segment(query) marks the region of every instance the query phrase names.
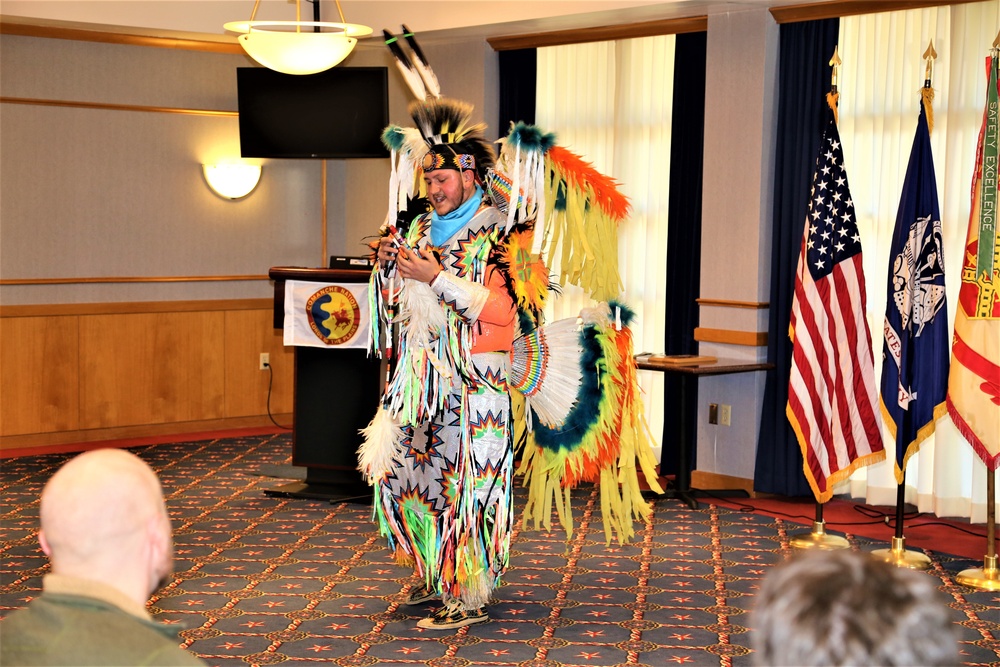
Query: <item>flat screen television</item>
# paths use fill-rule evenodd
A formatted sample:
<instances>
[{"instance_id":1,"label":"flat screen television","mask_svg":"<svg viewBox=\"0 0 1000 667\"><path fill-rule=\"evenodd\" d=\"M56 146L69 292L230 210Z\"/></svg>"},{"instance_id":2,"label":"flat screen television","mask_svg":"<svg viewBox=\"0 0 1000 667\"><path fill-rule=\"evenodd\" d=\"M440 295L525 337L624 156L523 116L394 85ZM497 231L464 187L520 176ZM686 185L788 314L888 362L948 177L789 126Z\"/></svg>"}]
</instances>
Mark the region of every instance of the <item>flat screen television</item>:
<instances>
[{"instance_id":1,"label":"flat screen television","mask_svg":"<svg viewBox=\"0 0 1000 667\"><path fill-rule=\"evenodd\" d=\"M337 67L320 73L309 75L290 75L263 68L237 68L238 103L240 148L242 157L271 158L357 158L388 157L389 153L381 141L381 133L388 123L388 76L386 67Z\"/></svg>"}]
</instances>

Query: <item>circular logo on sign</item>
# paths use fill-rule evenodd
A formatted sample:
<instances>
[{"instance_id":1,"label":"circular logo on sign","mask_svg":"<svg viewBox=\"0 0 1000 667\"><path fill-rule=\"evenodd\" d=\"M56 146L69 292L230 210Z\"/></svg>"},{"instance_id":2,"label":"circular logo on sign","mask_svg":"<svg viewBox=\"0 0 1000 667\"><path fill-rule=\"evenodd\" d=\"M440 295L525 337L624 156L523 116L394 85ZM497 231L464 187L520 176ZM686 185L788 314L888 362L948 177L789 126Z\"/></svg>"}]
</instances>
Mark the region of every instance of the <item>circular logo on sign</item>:
<instances>
[{"instance_id":1,"label":"circular logo on sign","mask_svg":"<svg viewBox=\"0 0 1000 667\"><path fill-rule=\"evenodd\" d=\"M316 336L329 345L339 345L347 342L358 332L361 316L360 309L354 296L349 290L337 285L330 285L318 291L310 297L305 306L310 326Z\"/></svg>"}]
</instances>

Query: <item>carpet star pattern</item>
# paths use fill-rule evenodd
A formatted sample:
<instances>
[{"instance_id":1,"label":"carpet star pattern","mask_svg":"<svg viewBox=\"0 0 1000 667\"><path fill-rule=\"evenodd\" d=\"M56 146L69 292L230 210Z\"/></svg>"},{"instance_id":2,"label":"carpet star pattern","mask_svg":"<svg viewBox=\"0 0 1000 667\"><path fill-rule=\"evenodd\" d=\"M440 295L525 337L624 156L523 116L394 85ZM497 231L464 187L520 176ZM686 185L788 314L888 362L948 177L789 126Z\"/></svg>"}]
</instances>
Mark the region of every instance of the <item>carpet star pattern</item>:
<instances>
[{"instance_id":1,"label":"carpet star pattern","mask_svg":"<svg viewBox=\"0 0 1000 667\"><path fill-rule=\"evenodd\" d=\"M330 664L343 667L381 665L564 667L638 665L710 665L744 667L751 664L749 611L761 579L790 553L787 534L803 528L775 518L707 505L696 511L674 500L655 500L652 524L638 527L634 543L605 545L597 493L591 486L574 492L575 532L569 543L561 532L518 531L513 535L509 574L489 608L490 622L447 632L423 631L415 623L438 607L433 602L416 608L402 605L415 581L408 570L394 564L372 522L370 506L265 496L263 491L280 483L259 473L263 466L286 466L291 460L291 438L286 434L164 444L134 449L160 475L175 531L176 577L153 597L149 609L157 620L186 628L181 635L184 646L217 667ZM0 473L0 615L4 616L38 596L47 561L37 545L38 496L44 483L68 456L50 455L6 460ZM1000 665L1000 595L955 584L955 573L981 563L929 551L933 566L928 572L951 599L965 665ZM866 551L886 547L885 543L847 534L852 548Z\"/></svg>"}]
</instances>

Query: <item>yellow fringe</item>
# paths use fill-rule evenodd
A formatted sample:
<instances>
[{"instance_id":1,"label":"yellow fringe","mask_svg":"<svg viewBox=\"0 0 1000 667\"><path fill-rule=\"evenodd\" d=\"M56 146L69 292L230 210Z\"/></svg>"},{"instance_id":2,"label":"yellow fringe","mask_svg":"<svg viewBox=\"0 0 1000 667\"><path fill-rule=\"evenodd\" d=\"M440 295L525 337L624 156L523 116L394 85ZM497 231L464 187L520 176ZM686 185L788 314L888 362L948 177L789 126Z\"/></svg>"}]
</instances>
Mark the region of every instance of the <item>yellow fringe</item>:
<instances>
[{"instance_id":1,"label":"yellow fringe","mask_svg":"<svg viewBox=\"0 0 1000 667\"><path fill-rule=\"evenodd\" d=\"M825 504L833 495L834 487L840 482L848 478L858 469L884 460L886 453L884 449L857 459L846 467L830 475L827 479L827 490L821 493L817 481L813 476L808 464L808 458L806 450L807 445L798 420L790 406L786 406L786 415L796 435L803 457L803 473L813 492L817 502Z\"/></svg>"},{"instance_id":2,"label":"yellow fringe","mask_svg":"<svg viewBox=\"0 0 1000 667\"><path fill-rule=\"evenodd\" d=\"M833 111L835 123L839 125L839 118L838 107L839 93L829 92L826 97L828 105L831 109Z\"/></svg>"},{"instance_id":3,"label":"yellow fringe","mask_svg":"<svg viewBox=\"0 0 1000 667\"><path fill-rule=\"evenodd\" d=\"M921 100L924 107L928 128L929 135L933 132L933 127L934 123L933 118L933 107L932 105L935 94L934 88L925 87L921 89Z\"/></svg>"},{"instance_id":4,"label":"yellow fringe","mask_svg":"<svg viewBox=\"0 0 1000 667\"><path fill-rule=\"evenodd\" d=\"M587 200L593 193L576 188L567 188L565 192L565 210L556 212L550 219L546 235L549 242L546 260L547 265L554 266L554 260L558 253L560 269L559 281L572 283L584 289L596 301L607 301L618 297L623 288L619 272L618 257L618 223L598 206L587 206ZM549 177L547 200L555 201L560 179Z\"/></svg>"},{"instance_id":5,"label":"yellow fringe","mask_svg":"<svg viewBox=\"0 0 1000 667\"><path fill-rule=\"evenodd\" d=\"M915 439L906 446L902 467L898 464L898 457L894 464L894 474L898 485L905 481L904 473L911 457L918 453L921 443L935 433L937 420L941 419L947 412L947 405L945 401L935 406L933 413L932 421L925 424L918 430ZM884 424L891 435L892 442L896 444L897 427L881 396L879 400L880 409Z\"/></svg>"}]
</instances>

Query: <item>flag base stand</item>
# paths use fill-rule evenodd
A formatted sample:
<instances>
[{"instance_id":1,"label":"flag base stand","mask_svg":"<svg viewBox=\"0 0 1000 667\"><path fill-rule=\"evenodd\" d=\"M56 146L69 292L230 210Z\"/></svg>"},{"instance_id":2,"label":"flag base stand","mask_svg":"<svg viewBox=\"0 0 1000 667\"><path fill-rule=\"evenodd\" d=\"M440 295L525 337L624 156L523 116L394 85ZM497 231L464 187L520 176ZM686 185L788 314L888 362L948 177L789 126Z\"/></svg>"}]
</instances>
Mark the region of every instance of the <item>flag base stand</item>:
<instances>
[{"instance_id":1,"label":"flag base stand","mask_svg":"<svg viewBox=\"0 0 1000 667\"><path fill-rule=\"evenodd\" d=\"M986 491L987 515L987 553L984 559L984 567L964 570L956 576L956 582L963 585L989 591L1000 591L1000 572L997 568L998 562L996 551L996 524L995 509L996 505L995 476L994 472L988 469Z\"/></svg>"},{"instance_id":2,"label":"flag base stand","mask_svg":"<svg viewBox=\"0 0 1000 667\"><path fill-rule=\"evenodd\" d=\"M956 577L956 582L963 585L984 590L993 591L1000 591L1000 570L997 569L997 556L986 556L984 559L984 564L983 568L974 568L965 570L959 573Z\"/></svg>"},{"instance_id":3,"label":"flag base stand","mask_svg":"<svg viewBox=\"0 0 1000 667\"><path fill-rule=\"evenodd\" d=\"M925 570L930 568L932 564L930 558L921 552L906 549L903 528L905 517L904 509L905 503L905 470L904 470L897 486L897 497L895 523L895 533L891 540L891 548L874 550L871 554L874 558L898 567L916 570ZM890 524L887 516L886 523Z\"/></svg>"},{"instance_id":4,"label":"flag base stand","mask_svg":"<svg viewBox=\"0 0 1000 667\"><path fill-rule=\"evenodd\" d=\"M930 568L932 564L930 558L921 552L905 549L905 538L892 537L891 548L875 550L871 552L872 557L898 567L906 568L916 570L925 570Z\"/></svg>"},{"instance_id":5,"label":"flag base stand","mask_svg":"<svg viewBox=\"0 0 1000 667\"><path fill-rule=\"evenodd\" d=\"M815 521L811 532L807 533L800 533L790 536L789 544L792 548L799 549L814 549L829 550L844 549L849 547L849 541L842 537L825 533L825 521Z\"/></svg>"}]
</instances>

